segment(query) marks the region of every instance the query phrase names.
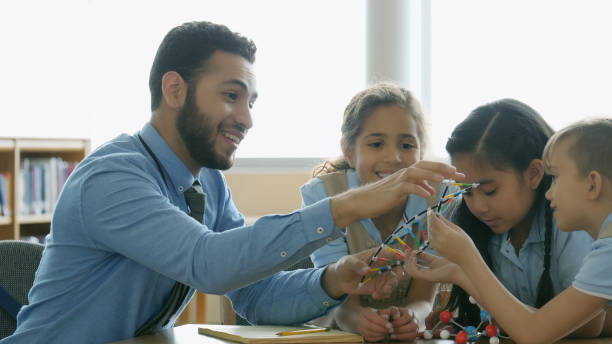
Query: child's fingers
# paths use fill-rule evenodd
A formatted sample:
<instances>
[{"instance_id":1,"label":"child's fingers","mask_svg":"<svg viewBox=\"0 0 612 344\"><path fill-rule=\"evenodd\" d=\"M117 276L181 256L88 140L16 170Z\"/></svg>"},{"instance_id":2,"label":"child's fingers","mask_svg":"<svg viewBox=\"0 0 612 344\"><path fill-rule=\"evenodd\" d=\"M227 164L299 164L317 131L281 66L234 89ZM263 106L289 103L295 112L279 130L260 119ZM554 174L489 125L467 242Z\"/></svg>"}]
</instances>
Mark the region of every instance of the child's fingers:
<instances>
[{"instance_id":1,"label":"child's fingers","mask_svg":"<svg viewBox=\"0 0 612 344\"><path fill-rule=\"evenodd\" d=\"M428 264L434 263L437 258L438 260L438 257L434 255L424 252L417 252L416 254L417 262L420 260Z\"/></svg>"},{"instance_id":2,"label":"child's fingers","mask_svg":"<svg viewBox=\"0 0 612 344\"><path fill-rule=\"evenodd\" d=\"M394 330L392 338L403 341L411 341L415 339L418 333L418 326L415 321L411 321L399 327L394 327Z\"/></svg>"},{"instance_id":3,"label":"child's fingers","mask_svg":"<svg viewBox=\"0 0 612 344\"><path fill-rule=\"evenodd\" d=\"M384 339L388 332L388 321L382 316L378 314L376 310L368 307L361 310L361 312L357 321L357 328L360 334L365 337L369 341L376 341Z\"/></svg>"},{"instance_id":4,"label":"child's fingers","mask_svg":"<svg viewBox=\"0 0 612 344\"><path fill-rule=\"evenodd\" d=\"M412 252L406 259L404 265L406 273L415 278L426 279L424 280L429 280L429 279L425 272L421 269L417 263L417 254L416 252Z\"/></svg>"},{"instance_id":5,"label":"child's fingers","mask_svg":"<svg viewBox=\"0 0 612 344\"><path fill-rule=\"evenodd\" d=\"M461 228L447 219L442 216L437 216L438 219L440 219L440 221L447 225L447 227L457 232L461 232L460 233L464 232Z\"/></svg>"},{"instance_id":6,"label":"child's fingers","mask_svg":"<svg viewBox=\"0 0 612 344\"><path fill-rule=\"evenodd\" d=\"M393 317L391 322L394 328L398 328L403 326L412 322L414 322L414 316L413 312L406 308L402 308L392 307L395 308L396 314L395 312L396 316Z\"/></svg>"}]
</instances>

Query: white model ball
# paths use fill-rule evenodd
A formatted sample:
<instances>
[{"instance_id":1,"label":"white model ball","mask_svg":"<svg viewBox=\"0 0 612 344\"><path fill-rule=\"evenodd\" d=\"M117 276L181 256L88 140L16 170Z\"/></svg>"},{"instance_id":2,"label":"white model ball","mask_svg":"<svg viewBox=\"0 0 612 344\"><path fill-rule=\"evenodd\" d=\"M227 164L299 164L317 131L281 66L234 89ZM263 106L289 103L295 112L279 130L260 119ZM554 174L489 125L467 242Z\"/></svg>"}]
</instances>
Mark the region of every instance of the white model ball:
<instances>
[{"instance_id":1,"label":"white model ball","mask_svg":"<svg viewBox=\"0 0 612 344\"><path fill-rule=\"evenodd\" d=\"M499 344L499 337L490 337L489 342L491 344Z\"/></svg>"},{"instance_id":2,"label":"white model ball","mask_svg":"<svg viewBox=\"0 0 612 344\"><path fill-rule=\"evenodd\" d=\"M450 336L450 332L447 330L442 330L440 333L440 338L443 339L448 339Z\"/></svg>"},{"instance_id":3,"label":"white model ball","mask_svg":"<svg viewBox=\"0 0 612 344\"><path fill-rule=\"evenodd\" d=\"M433 338L433 335L431 331L430 330L426 330L423 335L424 339L429 340Z\"/></svg>"}]
</instances>

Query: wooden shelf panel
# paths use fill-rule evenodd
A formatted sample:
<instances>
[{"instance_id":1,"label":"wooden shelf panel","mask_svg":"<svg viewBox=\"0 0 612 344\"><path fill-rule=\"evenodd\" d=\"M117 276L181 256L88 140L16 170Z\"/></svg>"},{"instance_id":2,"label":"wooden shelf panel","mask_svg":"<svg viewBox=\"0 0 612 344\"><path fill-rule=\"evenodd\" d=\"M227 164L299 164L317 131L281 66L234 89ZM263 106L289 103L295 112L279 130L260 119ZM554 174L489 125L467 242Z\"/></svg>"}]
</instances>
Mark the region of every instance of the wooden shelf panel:
<instances>
[{"instance_id":1,"label":"wooden shelf panel","mask_svg":"<svg viewBox=\"0 0 612 344\"><path fill-rule=\"evenodd\" d=\"M50 223L52 218L52 214L45 214L41 215L20 215L18 218L18 222L21 224L31 224L46 223Z\"/></svg>"},{"instance_id":2,"label":"wooden shelf panel","mask_svg":"<svg viewBox=\"0 0 612 344\"><path fill-rule=\"evenodd\" d=\"M88 151L88 141L83 139L47 139L43 140L33 139L18 139L16 142L17 147L24 152L64 151Z\"/></svg>"},{"instance_id":3,"label":"wooden shelf panel","mask_svg":"<svg viewBox=\"0 0 612 344\"><path fill-rule=\"evenodd\" d=\"M14 149L15 145L14 140L12 139L0 138L0 150L4 150L11 151Z\"/></svg>"},{"instance_id":4,"label":"wooden shelf panel","mask_svg":"<svg viewBox=\"0 0 612 344\"><path fill-rule=\"evenodd\" d=\"M0 216L0 225L8 225L12 223L11 217L7 216Z\"/></svg>"}]
</instances>

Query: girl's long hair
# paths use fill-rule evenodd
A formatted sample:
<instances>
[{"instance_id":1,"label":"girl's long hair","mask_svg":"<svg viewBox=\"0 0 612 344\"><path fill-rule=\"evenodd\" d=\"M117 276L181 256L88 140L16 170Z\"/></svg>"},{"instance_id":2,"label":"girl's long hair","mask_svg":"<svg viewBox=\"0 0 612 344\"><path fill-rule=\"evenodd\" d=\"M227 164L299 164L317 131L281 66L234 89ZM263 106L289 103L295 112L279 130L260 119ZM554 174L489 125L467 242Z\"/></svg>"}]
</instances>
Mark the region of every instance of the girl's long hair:
<instances>
[{"instance_id":1,"label":"girl's long hair","mask_svg":"<svg viewBox=\"0 0 612 344\"><path fill-rule=\"evenodd\" d=\"M486 162L496 169L510 169L522 174L526 170L533 159L541 159L543 151L548 139L553 133L552 129L535 110L523 103L512 99L503 99L479 107L470 113L468 117L455 128L447 142L446 149L451 157L463 153L471 154L477 160ZM530 212L535 213L542 202L545 202L545 255L544 269L538 285L538 293L535 307L539 308L554 296L550 272L552 225L552 213L549 202L545 200L544 195L551 183L551 177L545 174L536 191L537 195ZM491 257L488 247L493 231L472 214L462 199L458 208L452 216L452 221L462 228L472 239L488 266L493 270ZM469 302L469 296L463 289L454 285L447 307L452 311L458 310L458 321L462 324L478 324L480 308Z\"/></svg>"}]
</instances>

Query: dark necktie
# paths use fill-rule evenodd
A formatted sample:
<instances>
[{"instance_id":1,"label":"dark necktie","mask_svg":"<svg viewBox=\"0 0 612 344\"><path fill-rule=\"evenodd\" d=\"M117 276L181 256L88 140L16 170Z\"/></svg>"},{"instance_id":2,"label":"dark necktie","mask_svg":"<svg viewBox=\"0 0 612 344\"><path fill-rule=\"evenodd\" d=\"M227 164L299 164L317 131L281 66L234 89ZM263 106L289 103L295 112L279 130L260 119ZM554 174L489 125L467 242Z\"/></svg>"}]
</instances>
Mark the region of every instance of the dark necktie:
<instances>
[{"instance_id":1,"label":"dark necktie","mask_svg":"<svg viewBox=\"0 0 612 344\"><path fill-rule=\"evenodd\" d=\"M188 293L190 288L186 285L177 281L174 286L166 303L159 312L152 317L142 326L136 331L135 335L137 336L149 334L157 332L167 324L170 319L179 309ZM189 208L190 214L198 222L202 223L205 207L205 194L202 189L201 185L197 179L190 188L184 192L186 202Z\"/></svg>"}]
</instances>

